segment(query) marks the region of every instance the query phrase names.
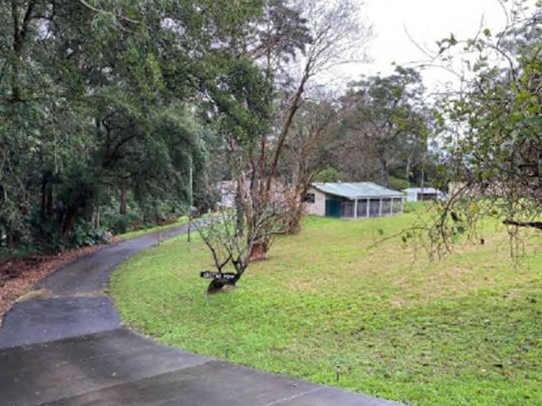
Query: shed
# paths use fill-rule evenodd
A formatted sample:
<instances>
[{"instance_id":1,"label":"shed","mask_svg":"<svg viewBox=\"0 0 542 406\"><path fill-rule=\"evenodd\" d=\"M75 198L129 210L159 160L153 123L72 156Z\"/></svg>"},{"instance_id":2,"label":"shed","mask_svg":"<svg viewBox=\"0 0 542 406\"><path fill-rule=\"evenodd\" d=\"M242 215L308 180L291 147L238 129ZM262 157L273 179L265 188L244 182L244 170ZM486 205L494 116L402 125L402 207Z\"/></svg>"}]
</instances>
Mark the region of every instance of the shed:
<instances>
[{"instance_id":1,"label":"shed","mask_svg":"<svg viewBox=\"0 0 542 406\"><path fill-rule=\"evenodd\" d=\"M305 196L306 209L309 214L340 218L358 218L377 217L391 215L398 213L402 213L404 196L402 192L388 189L371 182L366 182L346 183L341 182L337 183L313 183L311 188Z\"/></svg>"},{"instance_id":2,"label":"shed","mask_svg":"<svg viewBox=\"0 0 542 406\"><path fill-rule=\"evenodd\" d=\"M420 188L409 188L402 190L405 192L407 201L411 202L424 201L432 201L444 198L444 194L439 190L435 188L431 187L422 187Z\"/></svg>"}]
</instances>

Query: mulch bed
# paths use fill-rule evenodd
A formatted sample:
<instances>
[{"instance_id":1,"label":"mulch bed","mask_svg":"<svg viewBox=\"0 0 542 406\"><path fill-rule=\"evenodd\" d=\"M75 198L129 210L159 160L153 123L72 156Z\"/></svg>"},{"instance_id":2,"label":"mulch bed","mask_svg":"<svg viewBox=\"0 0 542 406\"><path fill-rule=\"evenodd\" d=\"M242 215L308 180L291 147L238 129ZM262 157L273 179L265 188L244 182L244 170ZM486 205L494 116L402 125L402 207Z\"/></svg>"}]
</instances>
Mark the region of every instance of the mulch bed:
<instances>
[{"instance_id":1,"label":"mulch bed","mask_svg":"<svg viewBox=\"0 0 542 406\"><path fill-rule=\"evenodd\" d=\"M85 247L68 251L53 255L40 255L23 258L15 258L0 263L0 327L1 327L4 315L10 308L14 304L17 299L30 291L33 285L62 266L82 256L93 253L107 246L105 245L96 245L98 246ZM114 239L113 244L120 240Z\"/></svg>"}]
</instances>

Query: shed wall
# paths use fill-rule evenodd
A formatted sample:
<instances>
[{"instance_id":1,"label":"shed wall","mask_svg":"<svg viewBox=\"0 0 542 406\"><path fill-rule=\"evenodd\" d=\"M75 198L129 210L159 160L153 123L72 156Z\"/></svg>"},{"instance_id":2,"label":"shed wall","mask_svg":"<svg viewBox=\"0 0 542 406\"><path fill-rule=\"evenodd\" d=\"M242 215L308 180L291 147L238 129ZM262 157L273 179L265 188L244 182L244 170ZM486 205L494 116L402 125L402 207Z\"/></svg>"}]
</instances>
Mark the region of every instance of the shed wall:
<instances>
[{"instance_id":1,"label":"shed wall","mask_svg":"<svg viewBox=\"0 0 542 406\"><path fill-rule=\"evenodd\" d=\"M315 197L314 203L305 203L306 210L308 214L314 215L325 216L326 200L326 195L323 193L311 187L307 193L313 193Z\"/></svg>"}]
</instances>

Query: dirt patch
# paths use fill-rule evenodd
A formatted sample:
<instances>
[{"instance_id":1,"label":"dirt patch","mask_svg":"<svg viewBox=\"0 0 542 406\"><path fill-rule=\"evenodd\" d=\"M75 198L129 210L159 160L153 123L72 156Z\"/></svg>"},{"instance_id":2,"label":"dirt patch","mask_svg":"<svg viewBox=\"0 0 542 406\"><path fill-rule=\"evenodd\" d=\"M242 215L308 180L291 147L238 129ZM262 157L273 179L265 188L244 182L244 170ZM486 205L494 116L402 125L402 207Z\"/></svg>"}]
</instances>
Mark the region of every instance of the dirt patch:
<instances>
[{"instance_id":1,"label":"dirt patch","mask_svg":"<svg viewBox=\"0 0 542 406\"><path fill-rule=\"evenodd\" d=\"M406 304L406 302L402 297L396 296L395 295L391 297L390 302L390 303L393 307L400 308L404 307Z\"/></svg>"},{"instance_id":2,"label":"dirt patch","mask_svg":"<svg viewBox=\"0 0 542 406\"><path fill-rule=\"evenodd\" d=\"M34 284L60 267L82 256L93 253L105 247L105 245L86 247L61 253L54 255L42 255L25 258L21 258L11 259L4 262L0 262L0 327L1 327L4 315L18 298L28 294ZM120 240L114 240L114 244Z\"/></svg>"}]
</instances>

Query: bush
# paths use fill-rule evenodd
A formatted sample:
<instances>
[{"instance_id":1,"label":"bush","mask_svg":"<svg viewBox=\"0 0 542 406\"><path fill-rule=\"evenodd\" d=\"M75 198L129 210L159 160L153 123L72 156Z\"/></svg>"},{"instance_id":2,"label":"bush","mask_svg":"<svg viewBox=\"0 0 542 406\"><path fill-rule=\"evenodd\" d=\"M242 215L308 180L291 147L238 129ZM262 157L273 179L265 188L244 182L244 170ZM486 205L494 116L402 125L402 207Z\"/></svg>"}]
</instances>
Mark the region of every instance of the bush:
<instances>
[{"instance_id":1,"label":"bush","mask_svg":"<svg viewBox=\"0 0 542 406\"><path fill-rule=\"evenodd\" d=\"M340 181L341 177L341 173L336 169L332 167L328 166L317 174L315 178L315 181L320 182L336 182Z\"/></svg>"},{"instance_id":2,"label":"bush","mask_svg":"<svg viewBox=\"0 0 542 406\"><path fill-rule=\"evenodd\" d=\"M103 215L101 219L101 224L104 228L109 230L116 235L125 233L132 230L142 228L143 226L143 222L140 214L132 212L122 215L118 213L110 211L106 211Z\"/></svg>"},{"instance_id":3,"label":"bush","mask_svg":"<svg viewBox=\"0 0 542 406\"><path fill-rule=\"evenodd\" d=\"M388 186L392 189L400 191L406 189L410 187L410 185L409 181L404 179L393 177L389 177L388 184Z\"/></svg>"},{"instance_id":4,"label":"bush","mask_svg":"<svg viewBox=\"0 0 542 406\"><path fill-rule=\"evenodd\" d=\"M99 244L109 244L111 241L112 233L103 228L93 228L91 223L82 221L76 225L74 232L71 237L71 241L70 242L73 247L78 247L91 246Z\"/></svg>"}]
</instances>

